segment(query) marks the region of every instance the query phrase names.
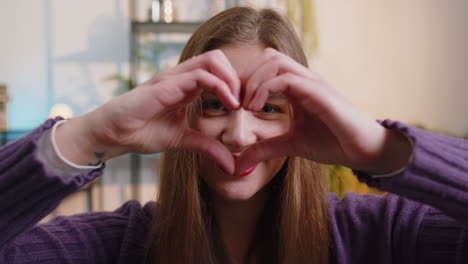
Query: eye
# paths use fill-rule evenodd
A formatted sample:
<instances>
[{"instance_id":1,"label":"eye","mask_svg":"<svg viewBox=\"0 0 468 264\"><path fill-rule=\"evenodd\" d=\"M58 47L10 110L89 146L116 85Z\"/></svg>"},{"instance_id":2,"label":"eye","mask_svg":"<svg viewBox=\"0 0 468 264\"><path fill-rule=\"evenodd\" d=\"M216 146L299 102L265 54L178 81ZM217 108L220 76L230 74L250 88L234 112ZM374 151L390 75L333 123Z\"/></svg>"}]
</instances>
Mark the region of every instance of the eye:
<instances>
[{"instance_id":1,"label":"eye","mask_svg":"<svg viewBox=\"0 0 468 264\"><path fill-rule=\"evenodd\" d=\"M206 111L217 112L224 111L225 109L224 104L223 106L222 102L215 100L211 100L213 101L206 101L202 103L203 110Z\"/></svg>"},{"instance_id":2,"label":"eye","mask_svg":"<svg viewBox=\"0 0 468 264\"><path fill-rule=\"evenodd\" d=\"M275 106L268 104L267 104L262 108L261 112L263 113L270 114L277 112L280 112L281 110L281 109Z\"/></svg>"},{"instance_id":3,"label":"eye","mask_svg":"<svg viewBox=\"0 0 468 264\"><path fill-rule=\"evenodd\" d=\"M206 108L214 110L222 110L224 106L223 105L221 102L217 101L212 101L214 102L207 102L205 105Z\"/></svg>"}]
</instances>

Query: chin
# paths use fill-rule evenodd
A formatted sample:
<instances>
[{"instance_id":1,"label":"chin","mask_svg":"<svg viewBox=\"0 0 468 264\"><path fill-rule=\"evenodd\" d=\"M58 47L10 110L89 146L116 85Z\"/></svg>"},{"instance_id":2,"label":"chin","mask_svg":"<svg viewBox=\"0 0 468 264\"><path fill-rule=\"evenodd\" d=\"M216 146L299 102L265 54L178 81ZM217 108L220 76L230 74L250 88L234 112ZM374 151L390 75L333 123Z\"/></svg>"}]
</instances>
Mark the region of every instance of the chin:
<instances>
[{"instance_id":1,"label":"chin","mask_svg":"<svg viewBox=\"0 0 468 264\"><path fill-rule=\"evenodd\" d=\"M247 201L256 196L259 192L265 188L279 170L282 163L276 162L275 167L266 164L263 162L258 164L255 170L251 173L245 176L235 177L228 175L220 169L216 167L215 168L211 167L205 168L203 175L205 175L204 180L213 194L218 198L227 201Z\"/></svg>"},{"instance_id":2,"label":"chin","mask_svg":"<svg viewBox=\"0 0 468 264\"><path fill-rule=\"evenodd\" d=\"M255 188L252 186L248 186L248 183L223 183L223 184L216 186L211 187L212 191L214 191L219 198L226 201L230 201L234 202L237 201L239 202L244 201L248 201L258 193L259 189Z\"/></svg>"},{"instance_id":3,"label":"chin","mask_svg":"<svg viewBox=\"0 0 468 264\"><path fill-rule=\"evenodd\" d=\"M209 174L209 176L204 178L205 181L209 188L211 193L219 199L226 201L248 201L258 193L267 184L269 180L264 177L263 173L254 173L245 177L237 177L235 178L222 172L219 169L218 173Z\"/></svg>"}]
</instances>

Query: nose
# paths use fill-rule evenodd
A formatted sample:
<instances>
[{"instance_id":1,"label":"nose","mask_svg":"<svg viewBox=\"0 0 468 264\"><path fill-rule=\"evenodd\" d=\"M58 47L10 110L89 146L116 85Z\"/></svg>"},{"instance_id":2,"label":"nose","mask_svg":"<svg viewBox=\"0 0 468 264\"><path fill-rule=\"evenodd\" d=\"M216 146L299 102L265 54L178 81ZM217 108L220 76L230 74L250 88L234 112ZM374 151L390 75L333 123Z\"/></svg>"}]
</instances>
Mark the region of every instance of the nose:
<instances>
[{"instance_id":1,"label":"nose","mask_svg":"<svg viewBox=\"0 0 468 264\"><path fill-rule=\"evenodd\" d=\"M222 142L233 152L241 152L243 149L257 141L256 127L255 122L252 117L249 111L247 111L241 108L241 109L235 111L231 111L228 120L221 137Z\"/></svg>"}]
</instances>

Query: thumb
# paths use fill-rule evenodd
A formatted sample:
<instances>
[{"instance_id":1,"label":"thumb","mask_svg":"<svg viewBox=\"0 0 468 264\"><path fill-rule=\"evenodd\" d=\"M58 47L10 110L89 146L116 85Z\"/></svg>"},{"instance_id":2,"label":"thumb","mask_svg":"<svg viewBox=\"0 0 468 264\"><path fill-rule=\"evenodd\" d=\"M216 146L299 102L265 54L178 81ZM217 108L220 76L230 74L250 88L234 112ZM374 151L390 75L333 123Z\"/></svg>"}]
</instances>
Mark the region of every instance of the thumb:
<instances>
[{"instance_id":1,"label":"thumb","mask_svg":"<svg viewBox=\"0 0 468 264\"><path fill-rule=\"evenodd\" d=\"M241 174L246 170L256 164L262 161L269 160L280 157L284 156L288 156L294 153L292 144L289 135L282 135L277 137L271 138L254 144L245 149L236 160L236 166L234 174L235 176L239 176Z\"/></svg>"},{"instance_id":2,"label":"thumb","mask_svg":"<svg viewBox=\"0 0 468 264\"><path fill-rule=\"evenodd\" d=\"M206 136L199 132L188 128L180 144L179 148L193 150L206 155L214 161L217 162L224 171L229 174L232 175L234 172L235 167L234 158L231 152L221 143L217 140Z\"/></svg>"}]
</instances>

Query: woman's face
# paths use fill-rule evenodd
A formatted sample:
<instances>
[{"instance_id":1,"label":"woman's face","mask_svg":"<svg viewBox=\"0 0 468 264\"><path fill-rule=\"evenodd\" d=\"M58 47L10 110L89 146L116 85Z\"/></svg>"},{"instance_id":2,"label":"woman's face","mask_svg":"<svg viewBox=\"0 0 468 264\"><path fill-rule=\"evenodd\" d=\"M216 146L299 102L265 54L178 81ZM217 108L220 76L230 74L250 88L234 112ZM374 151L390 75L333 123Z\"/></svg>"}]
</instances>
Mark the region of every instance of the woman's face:
<instances>
[{"instance_id":1,"label":"woman's face","mask_svg":"<svg viewBox=\"0 0 468 264\"><path fill-rule=\"evenodd\" d=\"M217 139L221 142L231 151L234 156L238 156L245 148L260 141L286 133L289 129L290 121L289 105L287 99L280 95L271 95L261 112L252 112L241 108L237 110L231 110L224 107L217 95L211 92L203 92L201 96L203 111L198 123L198 129L204 134ZM234 177L225 173L212 161L203 156L201 174L207 184L216 195L224 200L237 201L248 200L269 183L281 168L287 157L282 157L261 162L246 171L239 177ZM258 60L264 48L258 45L230 45L220 48L224 53L236 71L242 83L241 90L245 88L246 77L249 73L248 71Z\"/></svg>"}]
</instances>

